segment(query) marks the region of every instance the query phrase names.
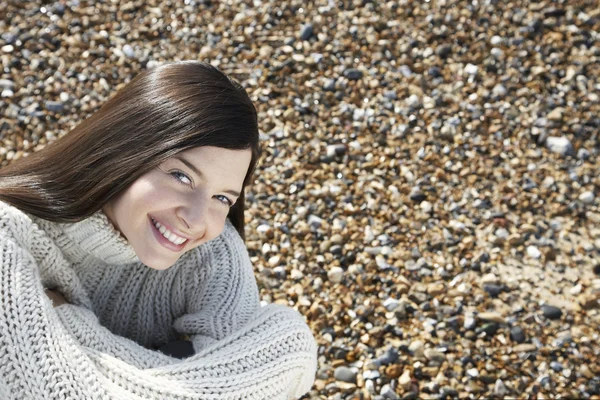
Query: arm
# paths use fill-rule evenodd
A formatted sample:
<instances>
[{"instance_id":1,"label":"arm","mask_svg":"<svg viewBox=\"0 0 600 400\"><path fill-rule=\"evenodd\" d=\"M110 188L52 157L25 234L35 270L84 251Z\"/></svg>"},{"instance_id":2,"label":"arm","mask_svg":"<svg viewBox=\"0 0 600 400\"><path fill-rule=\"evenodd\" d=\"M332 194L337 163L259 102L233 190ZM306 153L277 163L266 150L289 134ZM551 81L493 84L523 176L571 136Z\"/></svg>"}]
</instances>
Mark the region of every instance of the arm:
<instances>
[{"instance_id":1,"label":"arm","mask_svg":"<svg viewBox=\"0 0 600 400\"><path fill-rule=\"evenodd\" d=\"M260 307L258 291L251 263L243 241L233 226L228 222L220 236L205 245L194 250L195 254L185 271L188 284L186 288L186 314L174 321L174 330L190 337L196 352L202 350L236 331L249 322Z\"/></svg>"}]
</instances>

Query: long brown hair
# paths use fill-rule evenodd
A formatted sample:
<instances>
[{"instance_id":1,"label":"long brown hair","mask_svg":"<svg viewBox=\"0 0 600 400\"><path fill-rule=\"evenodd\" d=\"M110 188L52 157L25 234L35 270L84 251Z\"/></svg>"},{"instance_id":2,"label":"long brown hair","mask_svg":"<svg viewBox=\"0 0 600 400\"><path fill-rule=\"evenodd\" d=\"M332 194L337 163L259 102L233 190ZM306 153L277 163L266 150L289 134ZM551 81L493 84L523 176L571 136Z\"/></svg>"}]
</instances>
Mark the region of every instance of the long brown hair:
<instances>
[{"instance_id":1,"label":"long brown hair","mask_svg":"<svg viewBox=\"0 0 600 400\"><path fill-rule=\"evenodd\" d=\"M0 169L0 199L29 214L55 222L75 222L86 218L102 208L110 198L122 191L142 175L179 152L199 146L214 146L233 150L252 149L251 164L244 181L244 187L248 185L255 168L260 152L256 109L244 89L212 65L195 61L184 61L159 66L139 74L96 112L63 137L41 150ZM243 238L245 198L243 189L241 195L227 216Z\"/></svg>"}]
</instances>

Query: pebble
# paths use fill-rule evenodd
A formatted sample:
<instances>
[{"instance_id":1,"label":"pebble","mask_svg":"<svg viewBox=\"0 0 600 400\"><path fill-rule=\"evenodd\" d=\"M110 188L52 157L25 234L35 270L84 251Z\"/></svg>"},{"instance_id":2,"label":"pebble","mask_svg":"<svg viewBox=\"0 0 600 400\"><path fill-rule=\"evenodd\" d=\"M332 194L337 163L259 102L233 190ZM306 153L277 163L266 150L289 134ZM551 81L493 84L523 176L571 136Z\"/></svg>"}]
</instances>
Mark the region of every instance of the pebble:
<instances>
[{"instance_id":1,"label":"pebble","mask_svg":"<svg viewBox=\"0 0 600 400\"><path fill-rule=\"evenodd\" d=\"M352 81L358 80L362 78L363 76L363 72L358 69L354 68L350 68L346 70L345 70L343 76Z\"/></svg>"},{"instance_id":2,"label":"pebble","mask_svg":"<svg viewBox=\"0 0 600 400\"><path fill-rule=\"evenodd\" d=\"M544 316L545 317L552 320L556 319L560 319L562 315L562 311L558 308L550 305L543 305L542 308L542 312Z\"/></svg>"},{"instance_id":3,"label":"pebble","mask_svg":"<svg viewBox=\"0 0 600 400\"><path fill-rule=\"evenodd\" d=\"M398 380L398 382L399 386L403 388L406 392L407 391L411 388L412 380L410 372L407 368L402 374Z\"/></svg>"},{"instance_id":4,"label":"pebble","mask_svg":"<svg viewBox=\"0 0 600 400\"><path fill-rule=\"evenodd\" d=\"M585 191L580 194L578 198L579 198L580 201L586 204L593 204L595 197L593 192L589 191Z\"/></svg>"},{"instance_id":5,"label":"pebble","mask_svg":"<svg viewBox=\"0 0 600 400\"><path fill-rule=\"evenodd\" d=\"M445 361L446 357L444 354L436 350L432 349L425 349L424 354L427 359L432 361L441 362Z\"/></svg>"},{"instance_id":6,"label":"pebble","mask_svg":"<svg viewBox=\"0 0 600 400\"><path fill-rule=\"evenodd\" d=\"M497 379L495 382L493 392L494 395L500 398L504 398L505 396L509 394L509 392L504 383L501 379Z\"/></svg>"},{"instance_id":7,"label":"pebble","mask_svg":"<svg viewBox=\"0 0 600 400\"><path fill-rule=\"evenodd\" d=\"M546 138L546 147L551 151L560 155L564 157L565 156L570 155L574 153L574 149L569 139L564 137L553 137L551 136Z\"/></svg>"},{"instance_id":8,"label":"pebble","mask_svg":"<svg viewBox=\"0 0 600 400\"><path fill-rule=\"evenodd\" d=\"M524 332L522 328L518 326L516 326L511 328L510 333L510 338L517 343L522 343L525 341L526 337Z\"/></svg>"},{"instance_id":9,"label":"pebble","mask_svg":"<svg viewBox=\"0 0 600 400\"><path fill-rule=\"evenodd\" d=\"M479 67L473 64L468 63L465 67L465 73L467 73L469 75L474 75L478 73Z\"/></svg>"},{"instance_id":10,"label":"pebble","mask_svg":"<svg viewBox=\"0 0 600 400\"><path fill-rule=\"evenodd\" d=\"M539 249L535 246L528 246L527 249L527 255L531 258L535 259L539 259L541 257L541 253Z\"/></svg>"},{"instance_id":11,"label":"pebble","mask_svg":"<svg viewBox=\"0 0 600 400\"><path fill-rule=\"evenodd\" d=\"M506 322L505 318L500 315L500 314L492 312L481 312L476 316L480 319L484 321L488 321L495 322L501 324L506 324Z\"/></svg>"},{"instance_id":12,"label":"pebble","mask_svg":"<svg viewBox=\"0 0 600 400\"><path fill-rule=\"evenodd\" d=\"M336 380L344 382L352 383L356 383L357 377L357 373L351 369L347 367L343 366L339 366L341 367L336 368L334 372L334 376Z\"/></svg>"},{"instance_id":13,"label":"pebble","mask_svg":"<svg viewBox=\"0 0 600 400\"><path fill-rule=\"evenodd\" d=\"M303 25L299 36L300 40L308 40L313 36L314 30L313 24L308 23L308 24Z\"/></svg>"},{"instance_id":14,"label":"pebble","mask_svg":"<svg viewBox=\"0 0 600 400\"><path fill-rule=\"evenodd\" d=\"M342 268L338 267L332 267L327 273L328 279L330 282L335 283L340 283L343 279L344 275L344 271Z\"/></svg>"}]
</instances>

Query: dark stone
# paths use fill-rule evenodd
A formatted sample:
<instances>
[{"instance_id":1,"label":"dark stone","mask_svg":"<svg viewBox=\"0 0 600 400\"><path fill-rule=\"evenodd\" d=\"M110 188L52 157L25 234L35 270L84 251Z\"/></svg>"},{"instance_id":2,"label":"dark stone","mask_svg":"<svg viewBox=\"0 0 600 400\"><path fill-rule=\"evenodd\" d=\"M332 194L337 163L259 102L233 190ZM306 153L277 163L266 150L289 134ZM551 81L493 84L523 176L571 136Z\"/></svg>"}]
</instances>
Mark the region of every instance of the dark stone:
<instances>
[{"instance_id":1,"label":"dark stone","mask_svg":"<svg viewBox=\"0 0 600 400\"><path fill-rule=\"evenodd\" d=\"M45 107L48 111L53 112L61 112L64 110L64 106L62 103L53 101L48 101L45 103Z\"/></svg>"},{"instance_id":2,"label":"dark stone","mask_svg":"<svg viewBox=\"0 0 600 400\"><path fill-rule=\"evenodd\" d=\"M566 10L554 7L550 7L545 10L544 11L544 15L546 18L553 17L560 17L565 15L566 14Z\"/></svg>"},{"instance_id":3,"label":"dark stone","mask_svg":"<svg viewBox=\"0 0 600 400\"><path fill-rule=\"evenodd\" d=\"M478 334L480 332L485 332L487 336L492 336L497 332L499 328L499 324L495 322L491 322L485 324L478 329L477 330Z\"/></svg>"},{"instance_id":4,"label":"dark stone","mask_svg":"<svg viewBox=\"0 0 600 400\"><path fill-rule=\"evenodd\" d=\"M458 397L458 391L452 387L446 386L441 388L441 393L449 398L454 398Z\"/></svg>"},{"instance_id":5,"label":"dark stone","mask_svg":"<svg viewBox=\"0 0 600 400\"><path fill-rule=\"evenodd\" d=\"M409 196L409 198L413 201L420 203L426 199L426 195L417 187L416 187L414 188L413 188Z\"/></svg>"},{"instance_id":6,"label":"dark stone","mask_svg":"<svg viewBox=\"0 0 600 400\"><path fill-rule=\"evenodd\" d=\"M357 80L361 79L363 76L363 72L355 68L350 68L345 70L343 74L347 79L352 80Z\"/></svg>"},{"instance_id":7,"label":"dark stone","mask_svg":"<svg viewBox=\"0 0 600 400\"><path fill-rule=\"evenodd\" d=\"M338 256L342 254L342 246L340 245L333 245L329 250L330 253Z\"/></svg>"},{"instance_id":8,"label":"dark stone","mask_svg":"<svg viewBox=\"0 0 600 400\"><path fill-rule=\"evenodd\" d=\"M587 392L591 395L600 395L600 380L597 379L599 378L594 378L594 379L587 383Z\"/></svg>"},{"instance_id":9,"label":"dark stone","mask_svg":"<svg viewBox=\"0 0 600 400\"><path fill-rule=\"evenodd\" d=\"M463 367L465 367L469 364L476 365L475 361L472 357L468 356L462 356L460 360Z\"/></svg>"},{"instance_id":10,"label":"dark stone","mask_svg":"<svg viewBox=\"0 0 600 400\"><path fill-rule=\"evenodd\" d=\"M483 288L491 297L496 298L502 291L502 287L498 285L494 284L485 284Z\"/></svg>"},{"instance_id":11,"label":"dark stone","mask_svg":"<svg viewBox=\"0 0 600 400\"><path fill-rule=\"evenodd\" d=\"M440 68L438 67L432 66L434 67L430 67L428 71L429 75L433 77L434 78L438 78L443 76Z\"/></svg>"},{"instance_id":12,"label":"dark stone","mask_svg":"<svg viewBox=\"0 0 600 400\"><path fill-rule=\"evenodd\" d=\"M595 265L593 269L593 271L596 275L600 275L600 263L596 265Z\"/></svg>"},{"instance_id":13,"label":"dark stone","mask_svg":"<svg viewBox=\"0 0 600 400\"><path fill-rule=\"evenodd\" d=\"M438 46L436 49L436 54L441 58L446 58L451 54L452 50L452 49L451 45L447 44L445 44Z\"/></svg>"},{"instance_id":14,"label":"dark stone","mask_svg":"<svg viewBox=\"0 0 600 400\"><path fill-rule=\"evenodd\" d=\"M402 398L402 400L414 400L418 399L418 393L413 391L409 391L411 392L407 392Z\"/></svg>"},{"instance_id":15,"label":"dark stone","mask_svg":"<svg viewBox=\"0 0 600 400\"><path fill-rule=\"evenodd\" d=\"M300 40L308 40L312 37L314 32L314 28L312 24L309 24L311 23L303 25L303 26L300 33Z\"/></svg>"},{"instance_id":16,"label":"dark stone","mask_svg":"<svg viewBox=\"0 0 600 400\"><path fill-rule=\"evenodd\" d=\"M510 339L518 343L522 343L524 342L526 338L524 332L521 327L517 326L514 327L510 329Z\"/></svg>"},{"instance_id":17,"label":"dark stone","mask_svg":"<svg viewBox=\"0 0 600 400\"><path fill-rule=\"evenodd\" d=\"M345 359L348 354L348 350L341 348L334 348L332 351L333 358L337 360L345 360Z\"/></svg>"},{"instance_id":18,"label":"dark stone","mask_svg":"<svg viewBox=\"0 0 600 400\"><path fill-rule=\"evenodd\" d=\"M451 328L456 331L458 330L460 325L459 318L458 316L454 316L449 318L448 319L446 322L447 325Z\"/></svg>"},{"instance_id":19,"label":"dark stone","mask_svg":"<svg viewBox=\"0 0 600 400\"><path fill-rule=\"evenodd\" d=\"M394 363L398 360L399 356L397 350L392 347L389 347L384 354L376 359L376 361L380 363L380 365L386 365Z\"/></svg>"},{"instance_id":20,"label":"dark stone","mask_svg":"<svg viewBox=\"0 0 600 400\"><path fill-rule=\"evenodd\" d=\"M543 305L542 308L542 312L544 316L545 317L552 320L559 319L560 319L562 315L562 311L558 308L553 306L547 305Z\"/></svg>"}]
</instances>

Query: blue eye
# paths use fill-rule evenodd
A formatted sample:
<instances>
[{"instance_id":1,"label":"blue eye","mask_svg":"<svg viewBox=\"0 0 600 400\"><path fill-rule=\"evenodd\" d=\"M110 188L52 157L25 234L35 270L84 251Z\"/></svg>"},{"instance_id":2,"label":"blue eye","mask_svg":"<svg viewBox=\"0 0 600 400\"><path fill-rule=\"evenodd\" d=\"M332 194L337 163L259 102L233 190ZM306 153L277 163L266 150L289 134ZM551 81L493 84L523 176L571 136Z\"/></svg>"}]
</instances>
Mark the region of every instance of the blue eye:
<instances>
[{"instance_id":1,"label":"blue eye","mask_svg":"<svg viewBox=\"0 0 600 400\"><path fill-rule=\"evenodd\" d=\"M180 171L175 171L170 173L170 175L180 183L189 186L192 182L190 178L184 173Z\"/></svg>"},{"instance_id":2,"label":"blue eye","mask_svg":"<svg viewBox=\"0 0 600 400\"><path fill-rule=\"evenodd\" d=\"M230 207L233 206L233 202L230 200L225 196L221 195L220 195L215 196L218 198L220 202Z\"/></svg>"}]
</instances>

